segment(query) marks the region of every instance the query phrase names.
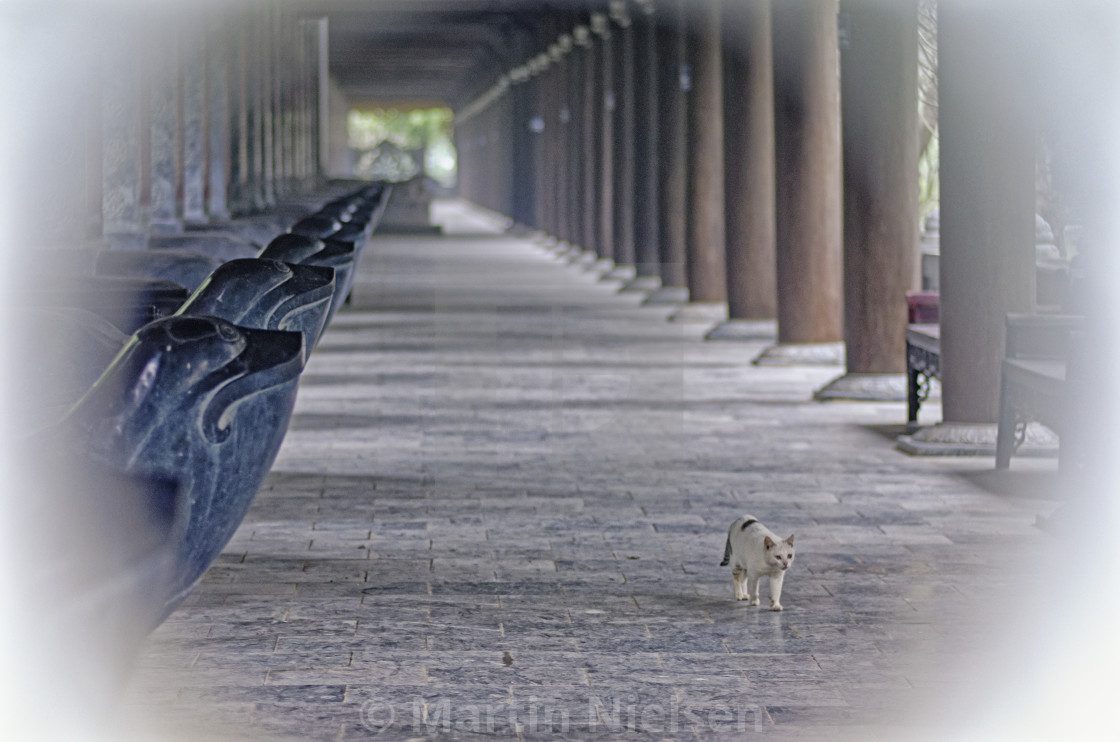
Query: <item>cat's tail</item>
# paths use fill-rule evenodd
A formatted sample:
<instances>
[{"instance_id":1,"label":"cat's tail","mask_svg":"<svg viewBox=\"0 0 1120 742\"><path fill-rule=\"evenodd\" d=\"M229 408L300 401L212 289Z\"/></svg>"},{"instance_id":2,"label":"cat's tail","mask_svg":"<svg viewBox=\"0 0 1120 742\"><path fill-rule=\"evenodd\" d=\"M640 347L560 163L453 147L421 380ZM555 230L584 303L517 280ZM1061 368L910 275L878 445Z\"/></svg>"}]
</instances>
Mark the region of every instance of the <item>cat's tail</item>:
<instances>
[{"instance_id":1,"label":"cat's tail","mask_svg":"<svg viewBox=\"0 0 1120 742\"><path fill-rule=\"evenodd\" d=\"M719 566L727 566L729 563L731 557L732 549L730 534L729 534L726 542L724 554L723 559Z\"/></svg>"}]
</instances>

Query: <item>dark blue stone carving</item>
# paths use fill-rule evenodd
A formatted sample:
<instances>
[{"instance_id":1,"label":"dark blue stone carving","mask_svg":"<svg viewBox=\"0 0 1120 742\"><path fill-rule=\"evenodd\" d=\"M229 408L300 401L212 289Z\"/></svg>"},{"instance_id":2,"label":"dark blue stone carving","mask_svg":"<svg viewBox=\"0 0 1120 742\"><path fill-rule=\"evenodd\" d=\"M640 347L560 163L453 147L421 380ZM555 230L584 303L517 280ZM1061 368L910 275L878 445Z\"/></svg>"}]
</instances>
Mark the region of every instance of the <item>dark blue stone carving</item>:
<instances>
[{"instance_id":1,"label":"dark blue stone carving","mask_svg":"<svg viewBox=\"0 0 1120 742\"><path fill-rule=\"evenodd\" d=\"M350 199L342 199L328 203L315 214L317 216L331 218L343 223L349 222L353 216L359 209L359 204Z\"/></svg>"},{"instance_id":2,"label":"dark blue stone carving","mask_svg":"<svg viewBox=\"0 0 1120 742\"><path fill-rule=\"evenodd\" d=\"M363 245L370 235L369 232L370 223L368 221L356 220L343 223L339 230L330 236L329 239L343 241L353 242L359 245Z\"/></svg>"},{"instance_id":3,"label":"dark blue stone carving","mask_svg":"<svg viewBox=\"0 0 1120 742\"><path fill-rule=\"evenodd\" d=\"M180 482L184 527L177 552L175 573L163 601L168 611L181 601L232 537L277 454L290 418L303 359L302 334L241 328L214 317L178 316L152 322L136 333L100 379L58 426L60 435L85 456L105 466L117 467L142 477Z\"/></svg>"},{"instance_id":4,"label":"dark blue stone carving","mask_svg":"<svg viewBox=\"0 0 1120 742\"><path fill-rule=\"evenodd\" d=\"M308 236L314 238L325 238L337 232L341 227L341 222L335 218L329 216L313 215L300 220L291 226L289 230L292 234Z\"/></svg>"},{"instance_id":5,"label":"dark blue stone carving","mask_svg":"<svg viewBox=\"0 0 1120 742\"><path fill-rule=\"evenodd\" d=\"M152 320L174 314L190 294L186 288L167 280L109 276L78 276L70 279L62 279L39 285L27 301L28 305L37 306L77 308L89 311L105 319L126 334L130 334Z\"/></svg>"},{"instance_id":6,"label":"dark blue stone carving","mask_svg":"<svg viewBox=\"0 0 1120 742\"><path fill-rule=\"evenodd\" d=\"M275 238L262 253L260 258L278 260L285 262L323 266L333 268L335 272L335 287L327 322L329 323L343 303L351 288L353 278L356 249L353 243L341 241L318 239L296 234L285 234Z\"/></svg>"},{"instance_id":7,"label":"dark blue stone carving","mask_svg":"<svg viewBox=\"0 0 1120 742\"><path fill-rule=\"evenodd\" d=\"M303 335L305 353L310 353L326 325L334 292L335 272L332 268L313 265L291 264L269 259L246 259L231 261L219 267L181 307L178 314L215 316L243 327L298 332Z\"/></svg>"}]
</instances>

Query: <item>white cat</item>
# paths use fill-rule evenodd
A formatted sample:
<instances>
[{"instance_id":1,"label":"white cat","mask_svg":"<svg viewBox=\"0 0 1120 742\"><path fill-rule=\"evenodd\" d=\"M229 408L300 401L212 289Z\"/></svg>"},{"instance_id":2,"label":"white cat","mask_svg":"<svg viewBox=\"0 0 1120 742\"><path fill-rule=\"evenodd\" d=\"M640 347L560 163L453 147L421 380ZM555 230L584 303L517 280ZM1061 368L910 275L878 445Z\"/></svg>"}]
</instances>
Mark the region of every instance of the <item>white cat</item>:
<instances>
[{"instance_id":1,"label":"white cat","mask_svg":"<svg viewBox=\"0 0 1120 742\"><path fill-rule=\"evenodd\" d=\"M782 611L780 600L784 577L794 558L793 535L783 541L767 528L751 516L745 515L733 522L729 530L724 556L720 566L732 565L734 595L737 600L749 600L749 605L759 605L759 581L762 576L769 576L771 610Z\"/></svg>"}]
</instances>

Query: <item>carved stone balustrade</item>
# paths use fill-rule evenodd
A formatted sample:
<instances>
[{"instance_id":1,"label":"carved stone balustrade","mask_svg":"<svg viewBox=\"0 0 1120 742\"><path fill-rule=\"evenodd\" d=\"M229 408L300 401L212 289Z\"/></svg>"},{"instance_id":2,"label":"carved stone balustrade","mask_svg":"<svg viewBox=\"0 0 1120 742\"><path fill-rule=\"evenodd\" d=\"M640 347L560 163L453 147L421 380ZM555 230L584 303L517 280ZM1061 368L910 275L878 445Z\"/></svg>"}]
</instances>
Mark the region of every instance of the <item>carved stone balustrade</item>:
<instances>
[{"instance_id":1,"label":"carved stone balustrade","mask_svg":"<svg viewBox=\"0 0 1120 742\"><path fill-rule=\"evenodd\" d=\"M144 477L178 481L184 526L177 551L175 573L163 598L167 613L184 598L233 535L276 456L291 416L303 359L303 336L298 333L240 328L215 317L175 316L150 323L135 333L101 378L53 431L55 439L64 441L73 454Z\"/></svg>"},{"instance_id":2,"label":"carved stone balustrade","mask_svg":"<svg viewBox=\"0 0 1120 742\"><path fill-rule=\"evenodd\" d=\"M314 265L291 264L269 259L245 259L231 261L219 267L183 305L177 314L215 316L240 326L249 328L298 332L304 336L304 354L309 354L326 326L335 288L335 272L333 268Z\"/></svg>"}]
</instances>

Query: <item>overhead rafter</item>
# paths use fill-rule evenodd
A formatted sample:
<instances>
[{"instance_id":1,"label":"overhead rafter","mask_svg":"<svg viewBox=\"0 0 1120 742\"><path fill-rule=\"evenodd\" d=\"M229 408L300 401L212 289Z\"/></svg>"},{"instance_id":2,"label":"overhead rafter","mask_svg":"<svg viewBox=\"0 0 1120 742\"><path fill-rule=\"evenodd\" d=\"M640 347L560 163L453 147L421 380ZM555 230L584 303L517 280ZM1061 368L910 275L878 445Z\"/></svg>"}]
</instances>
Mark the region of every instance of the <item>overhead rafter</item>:
<instances>
[{"instance_id":1,"label":"overhead rafter","mask_svg":"<svg viewBox=\"0 0 1120 742\"><path fill-rule=\"evenodd\" d=\"M296 0L300 12L330 18L329 63L332 76L351 100L362 104L408 100L436 100L457 109L521 60L527 37L531 38L540 27L541 19L551 13L572 8L581 3L561 2L544 3L527 0Z\"/></svg>"}]
</instances>

